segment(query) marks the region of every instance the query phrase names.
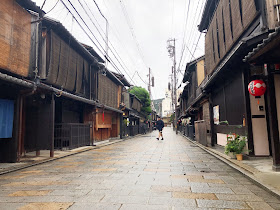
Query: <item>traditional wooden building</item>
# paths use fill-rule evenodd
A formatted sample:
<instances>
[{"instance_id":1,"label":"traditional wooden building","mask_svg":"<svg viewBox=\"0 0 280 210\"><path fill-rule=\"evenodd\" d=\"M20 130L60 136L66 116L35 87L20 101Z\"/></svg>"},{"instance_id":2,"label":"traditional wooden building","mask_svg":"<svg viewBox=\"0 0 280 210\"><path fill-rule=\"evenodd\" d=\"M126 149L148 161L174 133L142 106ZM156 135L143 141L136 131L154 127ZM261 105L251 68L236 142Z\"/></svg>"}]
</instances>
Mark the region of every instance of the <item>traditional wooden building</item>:
<instances>
[{"instance_id":1,"label":"traditional wooden building","mask_svg":"<svg viewBox=\"0 0 280 210\"><path fill-rule=\"evenodd\" d=\"M95 142L98 141L108 140L110 138L114 137L118 137L121 133L120 129L121 127L121 123L122 115L123 111L120 110L120 106L122 102L122 90L124 85L113 73L106 69L105 75L103 71L98 73L98 82L97 86L98 92L97 97L98 103L106 106L98 108L94 114L95 119L94 124L95 131L94 132L94 138Z\"/></svg>"},{"instance_id":2,"label":"traditional wooden building","mask_svg":"<svg viewBox=\"0 0 280 210\"><path fill-rule=\"evenodd\" d=\"M210 106L207 93L203 92L202 86L206 83L207 79L205 69L205 58L206 57L202 56L188 63L186 66L183 82L186 84L182 93L180 97L180 104L179 111L180 115L178 119L180 119L179 124L183 133L187 136L193 139L195 135L197 141L204 145L211 145L211 137L210 110ZM184 118L189 118L188 123L184 124L181 123Z\"/></svg>"},{"instance_id":3,"label":"traditional wooden building","mask_svg":"<svg viewBox=\"0 0 280 210\"><path fill-rule=\"evenodd\" d=\"M279 136L280 126L279 122L280 118L280 60L279 52L280 40L280 32L279 5L275 5L271 2L267 1L267 7L270 12L267 19L270 31L268 38L264 39L261 43L244 57L243 61L250 63L250 71L248 72L250 80L260 79L266 82L267 90L264 96L255 98L251 96L251 115L255 114L254 112L261 110L263 116L265 115L266 124L261 124L257 126L253 124L252 129L252 136L257 135L265 129L266 129L269 151L273 158L273 169L280 172L280 143ZM258 99L261 103L257 103Z\"/></svg>"},{"instance_id":4,"label":"traditional wooden building","mask_svg":"<svg viewBox=\"0 0 280 210\"><path fill-rule=\"evenodd\" d=\"M271 137L272 133L267 129L268 121L268 114L265 108L266 104L265 96L258 98L250 96L247 87L250 81L258 76L260 69L251 66L247 63L243 63L243 58L268 36L271 27L275 26L276 9L277 5L273 5L272 1L266 0L245 0L241 1L235 0L207 0L201 22L199 26L199 30L206 33L205 42L205 69L208 80L202 87L203 91L209 96L210 108L210 113L212 126L212 145L216 144L224 146L227 141L227 133L237 133L241 135L247 136L250 155L259 156L266 156L273 155ZM274 164L274 169L279 162L276 161Z\"/></svg>"},{"instance_id":5,"label":"traditional wooden building","mask_svg":"<svg viewBox=\"0 0 280 210\"><path fill-rule=\"evenodd\" d=\"M31 44L33 36L36 32L36 28L32 22L33 21L38 19L43 13L34 3L28 0L17 1L13 0L2 0L0 6L1 13L0 18L0 87L0 113L1 111L0 120L1 125L0 136L0 162L15 162L19 157L23 150L24 125L23 121L24 111L23 104L26 97L33 94L36 89L35 83L30 81L25 80L35 71L34 66L31 65L31 56L33 50Z\"/></svg>"}]
</instances>

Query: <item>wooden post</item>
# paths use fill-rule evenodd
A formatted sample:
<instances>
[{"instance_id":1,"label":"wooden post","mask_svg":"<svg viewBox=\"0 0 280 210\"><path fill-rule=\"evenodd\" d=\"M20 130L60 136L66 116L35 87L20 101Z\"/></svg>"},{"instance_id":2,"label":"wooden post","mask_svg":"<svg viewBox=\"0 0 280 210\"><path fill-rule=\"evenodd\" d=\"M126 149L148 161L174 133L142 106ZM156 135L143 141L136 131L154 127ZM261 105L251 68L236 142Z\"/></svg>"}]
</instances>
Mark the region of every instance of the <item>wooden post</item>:
<instances>
[{"instance_id":1,"label":"wooden post","mask_svg":"<svg viewBox=\"0 0 280 210\"><path fill-rule=\"evenodd\" d=\"M120 139L124 138L123 137L123 115L124 114L120 113Z\"/></svg>"},{"instance_id":2,"label":"wooden post","mask_svg":"<svg viewBox=\"0 0 280 210\"><path fill-rule=\"evenodd\" d=\"M24 100L22 95L20 95L19 98L19 125L18 130L19 128L18 140L18 144L17 157L17 161L21 161L20 160L22 153L22 130L23 118L22 120L23 116L23 100Z\"/></svg>"},{"instance_id":3,"label":"wooden post","mask_svg":"<svg viewBox=\"0 0 280 210\"><path fill-rule=\"evenodd\" d=\"M55 104L54 93L52 93L51 104L51 109L50 113L51 112L50 116L51 120L50 118L51 122L51 126L50 133L51 131L50 147L50 157L54 157L54 139L55 123Z\"/></svg>"},{"instance_id":4,"label":"wooden post","mask_svg":"<svg viewBox=\"0 0 280 210\"><path fill-rule=\"evenodd\" d=\"M210 92L209 97L209 107L210 121L211 137L211 145L212 147L215 146L215 142L216 144L215 139L214 124L214 119L213 108L212 95Z\"/></svg>"},{"instance_id":5,"label":"wooden post","mask_svg":"<svg viewBox=\"0 0 280 210\"><path fill-rule=\"evenodd\" d=\"M280 171L280 150L279 133L278 126L277 111L275 94L274 75L270 73L270 71L266 69L267 81L266 86L267 84L267 100L268 108L267 106L269 117L269 122L271 142L271 146L273 159L273 170L278 171Z\"/></svg>"},{"instance_id":6,"label":"wooden post","mask_svg":"<svg viewBox=\"0 0 280 210\"><path fill-rule=\"evenodd\" d=\"M251 109L251 105L249 93L247 87L249 83L250 71L250 66L248 65L246 65L242 73L243 85L243 89L245 98L244 100L245 104L246 116L246 120L245 125L248 132L248 137L247 135L248 142L249 155L254 155L254 149L253 132L252 128Z\"/></svg>"}]
</instances>

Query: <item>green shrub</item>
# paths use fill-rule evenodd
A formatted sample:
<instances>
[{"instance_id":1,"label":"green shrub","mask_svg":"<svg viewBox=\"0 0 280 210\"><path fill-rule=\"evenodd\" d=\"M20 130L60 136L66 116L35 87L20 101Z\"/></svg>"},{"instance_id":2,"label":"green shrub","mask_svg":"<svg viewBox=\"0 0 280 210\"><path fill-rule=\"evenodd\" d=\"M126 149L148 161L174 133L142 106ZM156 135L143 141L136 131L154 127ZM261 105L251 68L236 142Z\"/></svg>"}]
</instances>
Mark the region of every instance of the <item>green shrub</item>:
<instances>
[{"instance_id":1,"label":"green shrub","mask_svg":"<svg viewBox=\"0 0 280 210\"><path fill-rule=\"evenodd\" d=\"M225 154L230 154L228 153L233 152L235 154L241 154L243 151L246 145L246 137L240 137L239 135L231 134L235 136L235 138L232 138L234 137L228 135L227 138L227 143L225 147Z\"/></svg>"}]
</instances>

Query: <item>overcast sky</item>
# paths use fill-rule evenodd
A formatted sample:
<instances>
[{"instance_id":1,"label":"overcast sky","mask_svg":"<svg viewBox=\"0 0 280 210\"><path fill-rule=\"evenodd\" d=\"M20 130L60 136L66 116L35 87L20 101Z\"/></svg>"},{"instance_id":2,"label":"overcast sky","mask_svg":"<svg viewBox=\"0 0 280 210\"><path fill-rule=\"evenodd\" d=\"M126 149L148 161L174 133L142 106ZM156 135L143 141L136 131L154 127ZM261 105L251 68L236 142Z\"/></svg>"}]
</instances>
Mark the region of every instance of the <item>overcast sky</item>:
<instances>
[{"instance_id":1,"label":"overcast sky","mask_svg":"<svg viewBox=\"0 0 280 210\"><path fill-rule=\"evenodd\" d=\"M132 84L143 87L147 89L149 66L155 79L155 86L152 90L152 99L163 98L170 78L173 61L169 56L167 49L167 40L171 38L176 38L176 58L177 66L182 71L178 73L178 87L182 80L184 71L187 62L204 54L204 40L205 36L203 33L198 43L200 34L197 29L204 7L205 0L95 0L99 7L102 13L108 21L109 28L108 32L109 42L109 56L129 81L133 78ZM106 49L106 22L95 5L94 0L46 0L43 10L48 14L46 15L60 21L73 35L79 41L93 47L103 59ZM84 29L86 34L62 3L63 1ZM34 0L38 6L42 6L44 0ZM109 64L108 68L113 71L118 72L113 66ZM70 1L79 14L79 16L71 6ZM184 52L182 54L182 47L186 45ZM82 18L87 25L83 23Z\"/></svg>"}]
</instances>

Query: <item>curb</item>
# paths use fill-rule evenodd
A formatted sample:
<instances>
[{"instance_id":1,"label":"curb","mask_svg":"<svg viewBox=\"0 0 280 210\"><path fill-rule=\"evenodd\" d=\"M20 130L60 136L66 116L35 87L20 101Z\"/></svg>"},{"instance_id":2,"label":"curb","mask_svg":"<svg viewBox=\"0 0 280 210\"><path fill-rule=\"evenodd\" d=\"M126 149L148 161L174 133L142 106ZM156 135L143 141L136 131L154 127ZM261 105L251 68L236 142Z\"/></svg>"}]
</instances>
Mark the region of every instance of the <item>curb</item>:
<instances>
[{"instance_id":1,"label":"curb","mask_svg":"<svg viewBox=\"0 0 280 210\"><path fill-rule=\"evenodd\" d=\"M236 164L228 159L227 159L221 155L212 151L208 148L196 142L181 134L184 138L185 138L190 142L212 155L223 162L227 164L231 167L238 171L253 182L260 187L271 194L279 199L280 199L280 193L273 187L269 185L265 184L261 181L256 178L253 174L255 173L251 171Z\"/></svg>"}]
</instances>

